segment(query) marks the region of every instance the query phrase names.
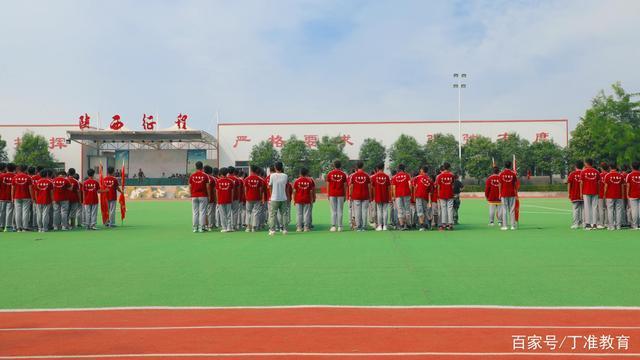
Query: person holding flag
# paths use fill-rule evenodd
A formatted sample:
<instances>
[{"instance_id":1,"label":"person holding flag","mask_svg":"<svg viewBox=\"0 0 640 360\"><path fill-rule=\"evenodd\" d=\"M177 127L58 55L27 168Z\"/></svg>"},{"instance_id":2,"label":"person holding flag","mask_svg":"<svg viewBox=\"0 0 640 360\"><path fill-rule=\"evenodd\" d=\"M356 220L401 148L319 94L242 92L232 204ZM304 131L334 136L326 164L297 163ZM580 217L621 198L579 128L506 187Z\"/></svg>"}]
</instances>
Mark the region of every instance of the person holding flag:
<instances>
[{"instance_id":1,"label":"person holding flag","mask_svg":"<svg viewBox=\"0 0 640 360\"><path fill-rule=\"evenodd\" d=\"M511 223L510 230L516 230L516 209L517 187L517 181L518 183L517 175L513 169L512 171L512 161L506 161L504 170L499 174L500 184L500 195L502 202L502 225L501 230L508 230L508 224Z\"/></svg>"},{"instance_id":2,"label":"person holding flag","mask_svg":"<svg viewBox=\"0 0 640 360\"><path fill-rule=\"evenodd\" d=\"M102 183L103 190L102 191L106 193L106 197L108 213L108 219L105 225L108 227L116 227L116 222L115 218L116 214L116 206L118 198L118 193L122 193L119 184L118 179L114 176L115 170L113 167L108 167L107 172L107 176L103 178Z\"/></svg>"},{"instance_id":3,"label":"person holding flag","mask_svg":"<svg viewBox=\"0 0 640 360\"><path fill-rule=\"evenodd\" d=\"M122 189L118 200L120 204L121 214L121 222L123 222L126 216L126 207L125 192L126 180L124 163L123 163L121 171L121 177Z\"/></svg>"},{"instance_id":4,"label":"person holding flag","mask_svg":"<svg viewBox=\"0 0 640 360\"><path fill-rule=\"evenodd\" d=\"M575 170L568 175L567 182L568 197L572 204L572 208L573 220L571 229L579 229L584 223L584 217L583 213L584 205L584 200L581 191L582 186L581 183L581 173L584 166L583 161L579 160L575 164Z\"/></svg>"},{"instance_id":5,"label":"person holding flag","mask_svg":"<svg viewBox=\"0 0 640 360\"><path fill-rule=\"evenodd\" d=\"M87 230L97 230L96 224L97 222L98 202L99 204L98 194L100 190L100 183L94 179L95 173L95 169L90 169L86 172L88 177L82 184L82 194L84 210L83 224Z\"/></svg>"}]
</instances>

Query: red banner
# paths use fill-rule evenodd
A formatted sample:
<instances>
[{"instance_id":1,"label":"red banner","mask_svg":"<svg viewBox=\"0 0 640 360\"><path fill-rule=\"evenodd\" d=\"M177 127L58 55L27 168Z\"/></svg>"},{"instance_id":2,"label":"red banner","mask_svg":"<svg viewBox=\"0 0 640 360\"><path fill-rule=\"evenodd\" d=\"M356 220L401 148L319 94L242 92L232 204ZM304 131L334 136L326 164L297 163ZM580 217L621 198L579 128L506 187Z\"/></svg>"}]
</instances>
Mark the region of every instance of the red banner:
<instances>
[{"instance_id":1,"label":"red banner","mask_svg":"<svg viewBox=\"0 0 640 360\"><path fill-rule=\"evenodd\" d=\"M102 217L103 225L108 223L109 217L109 209L107 195L103 181L104 180L103 167L102 163L100 163L99 170L100 193L100 206Z\"/></svg>"},{"instance_id":2,"label":"red banner","mask_svg":"<svg viewBox=\"0 0 640 360\"><path fill-rule=\"evenodd\" d=\"M124 220L126 216L126 210L125 189L126 183L125 168L123 163L121 173L121 181L122 185L121 189L122 191L119 197L120 208L121 212L121 221L125 221Z\"/></svg>"}]
</instances>

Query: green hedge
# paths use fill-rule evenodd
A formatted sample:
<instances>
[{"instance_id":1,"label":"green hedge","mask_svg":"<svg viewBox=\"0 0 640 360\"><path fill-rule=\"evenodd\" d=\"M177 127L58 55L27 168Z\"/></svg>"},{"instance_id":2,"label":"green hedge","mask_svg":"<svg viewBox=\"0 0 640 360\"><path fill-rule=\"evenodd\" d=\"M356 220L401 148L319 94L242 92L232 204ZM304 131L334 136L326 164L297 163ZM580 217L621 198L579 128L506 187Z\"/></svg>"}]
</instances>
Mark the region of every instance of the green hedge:
<instances>
[{"instance_id":1,"label":"green hedge","mask_svg":"<svg viewBox=\"0 0 640 360\"><path fill-rule=\"evenodd\" d=\"M556 191L566 191L566 184L544 184L536 185L528 184L526 185L521 185L520 191L545 192ZM484 185L465 185L464 192L484 192Z\"/></svg>"}]
</instances>

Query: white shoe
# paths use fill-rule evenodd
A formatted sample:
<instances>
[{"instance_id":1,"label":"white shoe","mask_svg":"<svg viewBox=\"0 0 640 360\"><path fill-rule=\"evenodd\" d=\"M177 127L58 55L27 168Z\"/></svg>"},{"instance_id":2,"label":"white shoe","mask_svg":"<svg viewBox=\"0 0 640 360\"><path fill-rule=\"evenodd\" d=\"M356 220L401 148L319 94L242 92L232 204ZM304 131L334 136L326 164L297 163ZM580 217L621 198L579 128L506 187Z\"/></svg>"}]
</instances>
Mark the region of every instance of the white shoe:
<instances>
[{"instance_id":1,"label":"white shoe","mask_svg":"<svg viewBox=\"0 0 640 360\"><path fill-rule=\"evenodd\" d=\"M273 236L275 233L275 231L271 230L270 230L268 234L269 236Z\"/></svg>"},{"instance_id":2,"label":"white shoe","mask_svg":"<svg viewBox=\"0 0 640 360\"><path fill-rule=\"evenodd\" d=\"M516 228L517 227L511 226L510 230L516 230Z\"/></svg>"},{"instance_id":3,"label":"white shoe","mask_svg":"<svg viewBox=\"0 0 640 360\"><path fill-rule=\"evenodd\" d=\"M288 231L286 230L282 230L282 235L287 235L288 233Z\"/></svg>"},{"instance_id":4,"label":"white shoe","mask_svg":"<svg viewBox=\"0 0 640 360\"><path fill-rule=\"evenodd\" d=\"M248 233L252 231L250 228L246 228L245 231L246 232Z\"/></svg>"},{"instance_id":5,"label":"white shoe","mask_svg":"<svg viewBox=\"0 0 640 360\"><path fill-rule=\"evenodd\" d=\"M572 224L571 229L576 229L580 227L577 225L573 225Z\"/></svg>"},{"instance_id":6,"label":"white shoe","mask_svg":"<svg viewBox=\"0 0 640 360\"><path fill-rule=\"evenodd\" d=\"M337 231L340 232L344 231L343 230L343 228L342 227L338 227Z\"/></svg>"},{"instance_id":7,"label":"white shoe","mask_svg":"<svg viewBox=\"0 0 640 360\"><path fill-rule=\"evenodd\" d=\"M382 231L383 230L382 226L379 226L374 230L378 231Z\"/></svg>"},{"instance_id":8,"label":"white shoe","mask_svg":"<svg viewBox=\"0 0 640 360\"><path fill-rule=\"evenodd\" d=\"M302 228L298 228L297 227L296 232L301 232L304 230Z\"/></svg>"},{"instance_id":9,"label":"white shoe","mask_svg":"<svg viewBox=\"0 0 640 360\"><path fill-rule=\"evenodd\" d=\"M502 225L501 230L505 231L503 230L507 230L509 229L505 226L503 226Z\"/></svg>"},{"instance_id":10,"label":"white shoe","mask_svg":"<svg viewBox=\"0 0 640 360\"><path fill-rule=\"evenodd\" d=\"M221 233L224 233L229 232L225 229L220 230Z\"/></svg>"},{"instance_id":11,"label":"white shoe","mask_svg":"<svg viewBox=\"0 0 640 360\"><path fill-rule=\"evenodd\" d=\"M197 229L193 229L193 233L197 233Z\"/></svg>"},{"instance_id":12,"label":"white shoe","mask_svg":"<svg viewBox=\"0 0 640 360\"><path fill-rule=\"evenodd\" d=\"M419 230L419 231L423 232L421 231L425 231L425 228L424 227L420 227Z\"/></svg>"},{"instance_id":13,"label":"white shoe","mask_svg":"<svg viewBox=\"0 0 640 360\"><path fill-rule=\"evenodd\" d=\"M605 226L599 225L597 225L597 229L605 229Z\"/></svg>"},{"instance_id":14,"label":"white shoe","mask_svg":"<svg viewBox=\"0 0 640 360\"><path fill-rule=\"evenodd\" d=\"M496 225L492 222L488 224L488 226L492 226Z\"/></svg>"},{"instance_id":15,"label":"white shoe","mask_svg":"<svg viewBox=\"0 0 640 360\"><path fill-rule=\"evenodd\" d=\"M335 232L336 231L336 227L334 226L332 226L329 231L331 232Z\"/></svg>"}]
</instances>

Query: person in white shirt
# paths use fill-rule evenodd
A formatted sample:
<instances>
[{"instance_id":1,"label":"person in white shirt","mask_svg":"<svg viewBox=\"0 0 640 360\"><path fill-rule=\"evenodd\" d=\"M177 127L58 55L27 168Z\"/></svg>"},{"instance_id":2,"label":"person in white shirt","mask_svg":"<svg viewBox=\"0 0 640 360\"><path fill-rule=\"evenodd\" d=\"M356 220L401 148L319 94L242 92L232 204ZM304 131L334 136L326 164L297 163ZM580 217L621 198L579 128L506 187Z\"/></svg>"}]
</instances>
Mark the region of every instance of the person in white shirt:
<instances>
[{"instance_id":1,"label":"person in white shirt","mask_svg":"<svg viewBox=\"0 0 640 360\"><path fill-rule=\"evenodd\" d=\"M287 174L283 173L283 162L275 162L275 173L270 174L269 183L269 187L271 191L269 214L269 229L270 227L269 235L271 236L275 234L276 230L276 216L279 210L282 214L282 228L283 226L282 234L286 236L290 217L289 213L288 198L286 193L286 189L288 181L288 177Z\"/></svg>"}]
</instances>

